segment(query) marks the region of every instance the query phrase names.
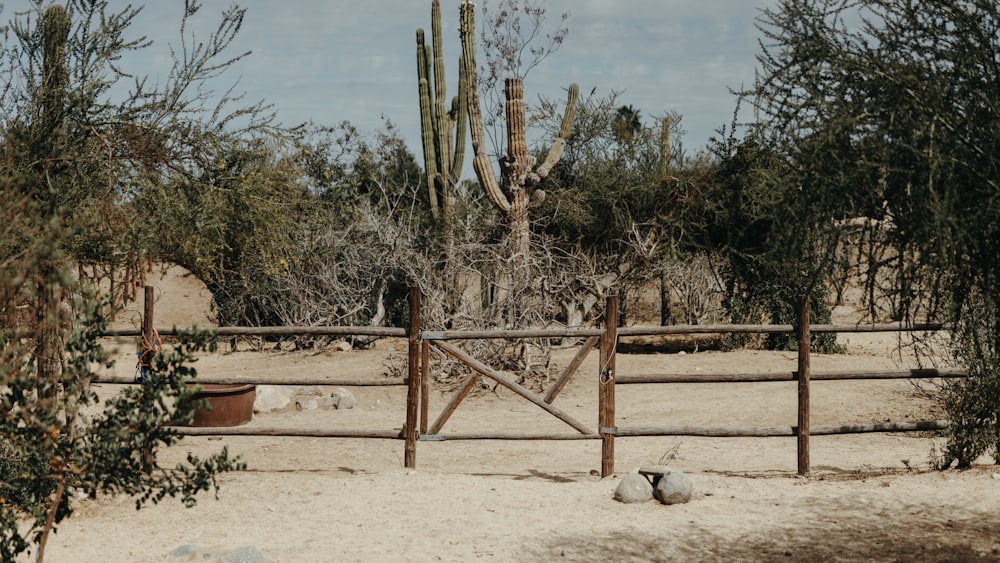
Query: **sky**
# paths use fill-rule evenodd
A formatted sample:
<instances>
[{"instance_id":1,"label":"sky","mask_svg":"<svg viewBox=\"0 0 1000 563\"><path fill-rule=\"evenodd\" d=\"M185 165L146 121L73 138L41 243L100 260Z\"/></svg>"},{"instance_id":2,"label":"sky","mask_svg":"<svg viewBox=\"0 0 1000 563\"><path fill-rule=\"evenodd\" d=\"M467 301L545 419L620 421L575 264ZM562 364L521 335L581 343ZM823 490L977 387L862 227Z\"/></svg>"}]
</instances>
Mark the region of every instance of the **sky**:
<instances>
[{"instance_id":1,"label":"sky","mask_svg":"<svg viewBox=\"0 0 1000 563\"><path fill-rule=\"evenodd\" d=\"M576 81L582 94L620 92L619 103L636 107L647 121L675 110L682 116L683 144L689 154L703 148L719 127L731 123L736 100L729 90L752 85L760 33L754 24L761 8L775 5L778 0L532 0L546 7L549 23L555 26L561 14L569 11L569 34L560 49L531 71L524 82L528 104L542 96L563 102L567 85ZM248 12L231 52L253 51L226 75L227 84L237 80L247 99L273 102L279 121L290 126L309 120L329 126L347 120L366 133L378 130L386 118L393 122L413 153L421 158L414 30L424 27L430 43L430 0L237 0ZM149 0L132 27L132 34L149 36L155 45L124 61L125 67L154 78L170 69L170 47L179 45L183 0ZM458 47L458 0L441 0L449 99L456 92ZM187 31L203 38L214 29L231 0L206 0ZM30 6L29 0L0 0L5 5L3 21ZM122 9L129 2L110 0L112 10ZM486 4L496 6L500 0L487 0Z\"/></svg>"}]
</instances>

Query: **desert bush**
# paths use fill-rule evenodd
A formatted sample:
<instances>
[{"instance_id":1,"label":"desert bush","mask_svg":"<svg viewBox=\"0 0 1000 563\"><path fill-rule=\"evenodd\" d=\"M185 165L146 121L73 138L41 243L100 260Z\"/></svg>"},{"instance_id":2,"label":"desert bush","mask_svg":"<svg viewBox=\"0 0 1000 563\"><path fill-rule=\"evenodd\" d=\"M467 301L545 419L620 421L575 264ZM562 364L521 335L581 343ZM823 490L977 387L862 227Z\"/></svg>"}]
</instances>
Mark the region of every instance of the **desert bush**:
<instances>
[{"instance_id":1,"label":"desert bush","mask_svg":"<svg viewBox=\"0 0 1000 563\"><path fill-rule=\"evenodd\" d=\"M0 409L4 413L0 421L0 558L11 560L35 543L41 556L49 533L73 511L73 496L126 495L136 497L136 507L178 495L186 505L194 505L196 493L218 487L216 474L244 467L224 450L203 460L189 455L187 461L169 469L157 465L158 450L175 444L181 437L169 425L189 423L198 404L193 398L197 388L189 384L196 374L189 365L196 352L211 348L211 334L195 331L178 334L177 344L158 355L148 384L131 387L107 400L102 407L91 383L98 367L108 365L107 355L97 338L105 329L99 300L78 300L72 330L64 339L65 360L61 369L44 378L34 369L30 351L6 328L0 360Z\"/></svg>"},{"instance_id":2,"label":"desert bush","mask_svg":"<svg viewBox=\"0 0 1000 563\"><path fill-rule=\"evenodd\" d=\"M718 270L718 258L713 259L706 253L694 253L688 256L670 260L666 266L665 278L671 297L671 311L675 322L682 324L709 324L721 322L726 318L726 312L724 307L725 289Z\"/></svg>"}]
</instances>

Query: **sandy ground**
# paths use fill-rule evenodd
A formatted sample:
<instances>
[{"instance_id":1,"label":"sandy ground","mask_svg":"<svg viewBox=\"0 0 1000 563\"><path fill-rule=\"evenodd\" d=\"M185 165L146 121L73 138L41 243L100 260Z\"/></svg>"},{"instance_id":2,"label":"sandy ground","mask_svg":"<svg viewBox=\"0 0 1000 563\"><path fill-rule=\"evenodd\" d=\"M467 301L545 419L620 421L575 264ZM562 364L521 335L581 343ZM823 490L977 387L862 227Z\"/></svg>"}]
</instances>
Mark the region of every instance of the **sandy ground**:
<instances>
[{"instance_id":1,"label":"sandy ground","mask_svg":"<svg viewBox=\"0 0 1000 563\"><path fill-rule=\"evenodd\" d=\"M189 453L208 454L226 445L248 463L248 470L222 476L218 498L205 494L191 510L175 499L137 511L129 498L83 500L50 541L45 559L58 562L237 561L673 561L677 560L828 561L1000 561L1000 470L985 457L972 470L937 472L928 467L934 436L907 434L860 434L812 437L810 478L796 477L796 438L739 438L643 437L616 440L616 476L601 479L599 440L418 442L416 469L404 469L402 440L262 437L188 437L161 458L171 466ZM793 382L720 384L620 385L617 391L617 425L795 425L796 389ZM379 378L405 352L403 342L382 341L372 350L341 352L237 352L204 356L196 365L201 375L278 377L289 374ZM813 383L812 424L936 419L932 404L902 380ZM354 387L354 409L258 412L249 426L400 430L406 417L404 387ZM441 432L574 432L571 428L510 391L478 392L463 402ZM790 371L796 366L793 353L743 351L619 355L619 374L713 372ZM620 474L663 460L689 474L696 490L691 503L667 507L654 501L626 506L611 499ZM157 283L157 325L209 324L206 289L174 270ZM909 363L894 352L895 337L847 335L848 355L813 355L812 369L884 369ZM554 405L595 429L597 422L597 359L593 352ZM133 343L123 344L117 370L129 374L134 367ZM433 390L430 403L432 422L451 397L445 390ZM574 350L556 353L557 371L571 360ZM139 317L127 314L119 322L126 325Z\"/></svg>"}]
</instances>

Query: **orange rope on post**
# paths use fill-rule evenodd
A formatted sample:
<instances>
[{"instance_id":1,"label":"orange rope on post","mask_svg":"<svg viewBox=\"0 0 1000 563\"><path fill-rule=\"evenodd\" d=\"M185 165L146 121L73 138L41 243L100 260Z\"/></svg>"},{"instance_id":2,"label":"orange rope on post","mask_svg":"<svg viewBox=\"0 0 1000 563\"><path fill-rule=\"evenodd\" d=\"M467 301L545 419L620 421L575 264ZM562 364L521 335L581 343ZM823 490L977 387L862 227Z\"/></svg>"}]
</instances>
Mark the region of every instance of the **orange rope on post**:
<instances>
[{"instance_id":1,"label":"orange rope on post","mask_svg":"<svg viewBox=\"0 0 1000 563\"><path fill-rule=\"evenodd\" d=\"M155 355L162 346L162 340L154 327L149 338L144 334L141 341L142 349L137 355L136 374L135 381L141 383L146 383L149 374L152 369L152 362Z\"/></svg>"}]
</instances>

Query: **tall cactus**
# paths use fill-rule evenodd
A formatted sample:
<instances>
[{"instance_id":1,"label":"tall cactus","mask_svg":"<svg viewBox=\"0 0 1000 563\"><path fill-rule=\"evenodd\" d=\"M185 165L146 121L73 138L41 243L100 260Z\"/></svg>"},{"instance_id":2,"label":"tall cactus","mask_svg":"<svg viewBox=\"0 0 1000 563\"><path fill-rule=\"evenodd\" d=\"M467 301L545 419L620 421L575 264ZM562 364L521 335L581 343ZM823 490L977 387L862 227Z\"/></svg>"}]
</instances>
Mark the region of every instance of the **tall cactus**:
<instances>
[{"instance_id":1,"label":"tall cactus","mask_svg":"<svg viewBox=\"0 0 1000 563\"><path fill-rule=\"evenodd\" d=\"M525 108L523 96L523 81L519 78L508 78L505 82L507 141L507 155L501 159L501 182L497 181L487 153L476 76L474 13L475 5L469 0L463 0L460 10L460 32L468 93L468 109L474 157L473 166L479 180L492 204L507 216L511 232L512 251L520 264L526 264L530 251L529 208L539 205L544 198L544 191L535 188L560 159L572 126L578 95L578 86L572 83L568 90L568 98L559 133L542 164L532 171L534 163L528 154L525 133Z\"/></svg>"},{"instance_id":2,"label":"tall cactus","mask_svg":"<svg viewBox=\"0 0 1000 563\"><path fill-rule=\"evenodd\" d=\"M441 32L440 0L432 0L432 46L425 46L424 29L416 30L418 80L420 103L421 126L424 160L431 214L435 222L446 231L451 222L452 205L455 189L463 164L465 149L466 123L466 78L464 62L459 61L459 95L453 98L450 112L446 110L446 91ZM454 148L451 143L451 137L454 130ZM430 78L433 74L433 86Z\"/></svg>"}]
</instances>

